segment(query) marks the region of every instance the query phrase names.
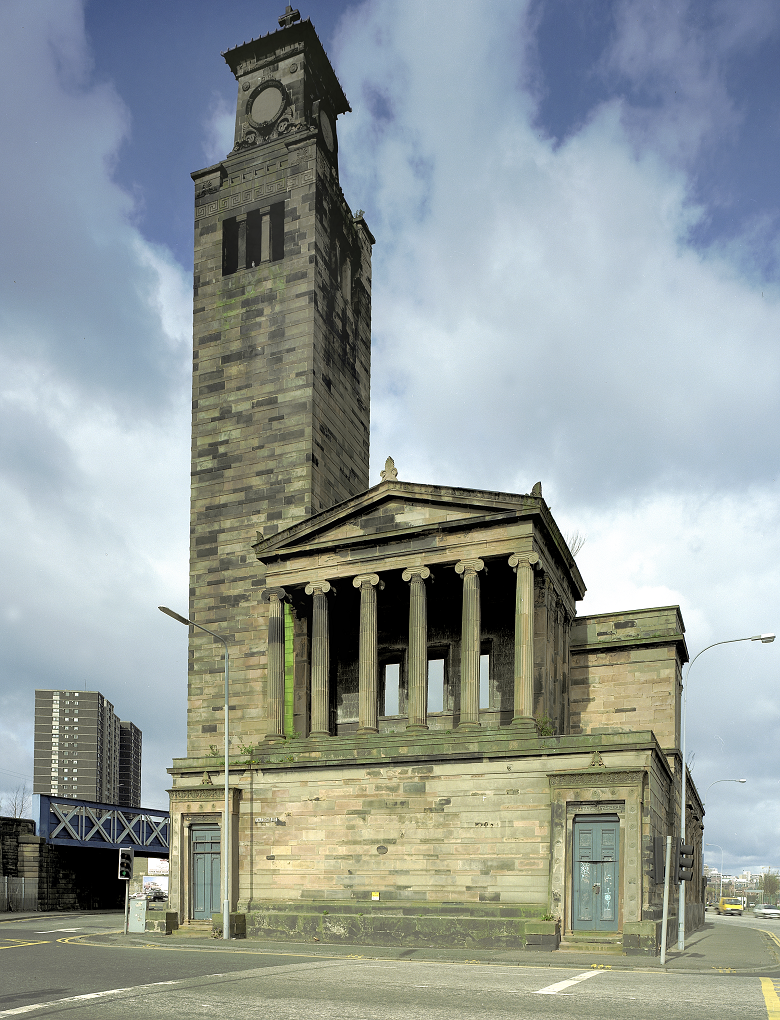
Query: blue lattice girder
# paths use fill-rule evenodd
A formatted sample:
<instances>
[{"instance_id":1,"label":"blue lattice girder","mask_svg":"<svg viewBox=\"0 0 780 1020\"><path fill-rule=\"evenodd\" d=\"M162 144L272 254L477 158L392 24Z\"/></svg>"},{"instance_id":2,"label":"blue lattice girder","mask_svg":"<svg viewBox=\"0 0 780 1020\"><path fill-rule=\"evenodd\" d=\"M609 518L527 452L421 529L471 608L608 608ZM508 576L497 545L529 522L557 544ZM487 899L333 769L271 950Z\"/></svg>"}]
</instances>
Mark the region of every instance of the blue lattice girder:
<instances>
[{"instance_id":1,"label":"blue lattice girder","mask_svg":"<svg viewBox=\"0 0 780 1020\"><path fill-rule=\"evenodd\" d=\"M151 809L122 807L66 798L41 795L39 832L50 844L107 848L131 847L138 855L167 856L169 851L169 835L170 817L168 812Z\"/></svg>"}]
</instances>

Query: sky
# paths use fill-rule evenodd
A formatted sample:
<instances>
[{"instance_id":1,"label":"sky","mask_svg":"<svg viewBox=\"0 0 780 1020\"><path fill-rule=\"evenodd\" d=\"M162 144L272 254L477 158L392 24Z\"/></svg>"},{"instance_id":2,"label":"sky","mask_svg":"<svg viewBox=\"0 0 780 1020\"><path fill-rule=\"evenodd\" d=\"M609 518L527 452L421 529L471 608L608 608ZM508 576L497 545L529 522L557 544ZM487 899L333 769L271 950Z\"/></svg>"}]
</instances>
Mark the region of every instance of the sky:
<instances>
[{"instance_id":1,"label":"sky","mask_svg":"<svg viewBox=\"0 0 780 1020\"><path fill-rule=\"evenodd\" d=\"M363 208L374 236L371 481L392 454L403 480L528 493L537 480L563 532L586 539L577 560L588 589L580 614L679 603L691 656L714 643L780 628L780 341L780 6L773 0L313 0L297 7L314 22L354 110L338 120L341 184L352 209ZM185 752L187 633L155 608L162 603L187 612L193 171L222 159L231 148L236 84L220 52L275 28L285 4L263 0L133 0L5 0L0 7L0 72L4 150L0 238L0 798L32 776L34 690L49 687L99 690L144 732L143 804L166 809L167 765ZM707 863L733 870L780 867L780 641L714 647L697 661L688 684L687 748L693 779L707 802Z\"/></svg>"}]
</instances>

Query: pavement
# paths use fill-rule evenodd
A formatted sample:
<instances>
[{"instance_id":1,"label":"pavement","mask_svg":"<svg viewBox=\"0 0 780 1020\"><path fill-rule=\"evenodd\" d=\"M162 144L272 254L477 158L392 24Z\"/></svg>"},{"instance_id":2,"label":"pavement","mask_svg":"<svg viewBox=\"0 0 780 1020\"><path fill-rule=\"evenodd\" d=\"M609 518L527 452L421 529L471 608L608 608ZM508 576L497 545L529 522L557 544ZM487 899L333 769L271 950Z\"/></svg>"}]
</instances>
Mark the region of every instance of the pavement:
<instances>
[{"instance_id":1,"label":"pavement","mask_svg":"<svg viewBox=\"0 0 780 1020\"><path fill-rule=\"evenodd\" d=\"M646 970L685 974L780 974L780 930L762 929L745 924L730 924L708 919L702 928L687 937L685 950L668 949L664 967L659 957L606 954L591 950L545 952L526 950L485 950L389 947L317 942L289 942L248 939L221 940L185 929L170 936L150 932L124 935L121 931L105 934L87 934L73 938L94 945L111 945L138 948L151 946L173 950L199 950L204 951L336 959L411 960L445 963L474 963L528 967L567 967L613 970ZM42 919L45 915L68 918L68 914L0 913L0 920ZM117 913L117 927L122 926L122 915Z\"/></svg>"}]
</instances>

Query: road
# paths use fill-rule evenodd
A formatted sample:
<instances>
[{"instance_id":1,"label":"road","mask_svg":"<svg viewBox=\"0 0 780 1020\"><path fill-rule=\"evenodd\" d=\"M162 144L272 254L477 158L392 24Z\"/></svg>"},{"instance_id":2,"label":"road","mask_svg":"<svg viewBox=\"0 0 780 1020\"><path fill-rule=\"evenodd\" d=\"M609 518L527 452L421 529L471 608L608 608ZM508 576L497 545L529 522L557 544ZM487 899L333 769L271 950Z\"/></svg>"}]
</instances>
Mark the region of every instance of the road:
<instances>
[{"instance_id":1,"label":"road","mask_svg":"<svg viewBox=\"0 0 780 1020\"><path fill-rule=\"evenodd\" d=\"M159 939L152 944L131 946L109 935L121 927L121 915L63 914L0 922L0 1016L100 1018L188 1018L218 1015L275 1020L451 1020L566 1020L586 1017L592 1020L659 1018L666 1020L753 1020L780 1020L780 974L673 973L636 960L630 969L591 968L590 961L559 965L552 957L519 965L369 958L369 951L360 947L329 957L327 947L319 947L316 954L305 945L288 952L271 951L261 943L190 943ZM776 930L780 939L780 923L745 918L718 919L715 923Z\"/></svg>"}]
</instances>

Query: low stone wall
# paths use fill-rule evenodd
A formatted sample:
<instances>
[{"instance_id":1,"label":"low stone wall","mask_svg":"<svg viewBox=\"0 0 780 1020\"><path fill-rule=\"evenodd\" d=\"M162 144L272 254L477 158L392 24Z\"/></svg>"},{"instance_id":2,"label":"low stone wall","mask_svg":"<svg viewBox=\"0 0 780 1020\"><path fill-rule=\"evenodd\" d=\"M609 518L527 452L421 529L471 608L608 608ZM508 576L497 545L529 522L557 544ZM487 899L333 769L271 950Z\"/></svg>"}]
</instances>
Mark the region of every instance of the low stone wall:
<instances>
[{"instance_id":1,"label":"low stone wall","mask_svg":"<svg viewBox=\"0 0 780 1020\"><path fill-rule=\"evenodd\" d=\"M662 926L661 921L648 920L635 922L625 922L623 928L623 951L625 955L633 956L637 955L656 956L660 951L661 930Z\"/></svg>"},{"instance_id":2,"label":"low stone wall","mask_svg":"<svg viewBox=\"0 0 780 1020\"><path fill-rule=\"evenodd\" d=\"M160 913L153 917L147 916L144 929L148 932L157 932L169 935L179 927L178 920L178 914L174 911L165 911Z\"/></svg>"},{"instance_id":3,"label":"low stone wall","mask_svg":"<svg viewBox=\"0 0 780 1020\"><path fill-rule=\"evenodd\" d=\"M312 942L383 946L406 946L412 948L516 949L555 951L560 943L560 931L557 922L540 920L536 905L476 909L476 905L432 905L428 903L382 904L350 904L336 901L329 903L267 904L246 913L246 935L252 938L297 942Z\"/></svg>"}]
</instances>

